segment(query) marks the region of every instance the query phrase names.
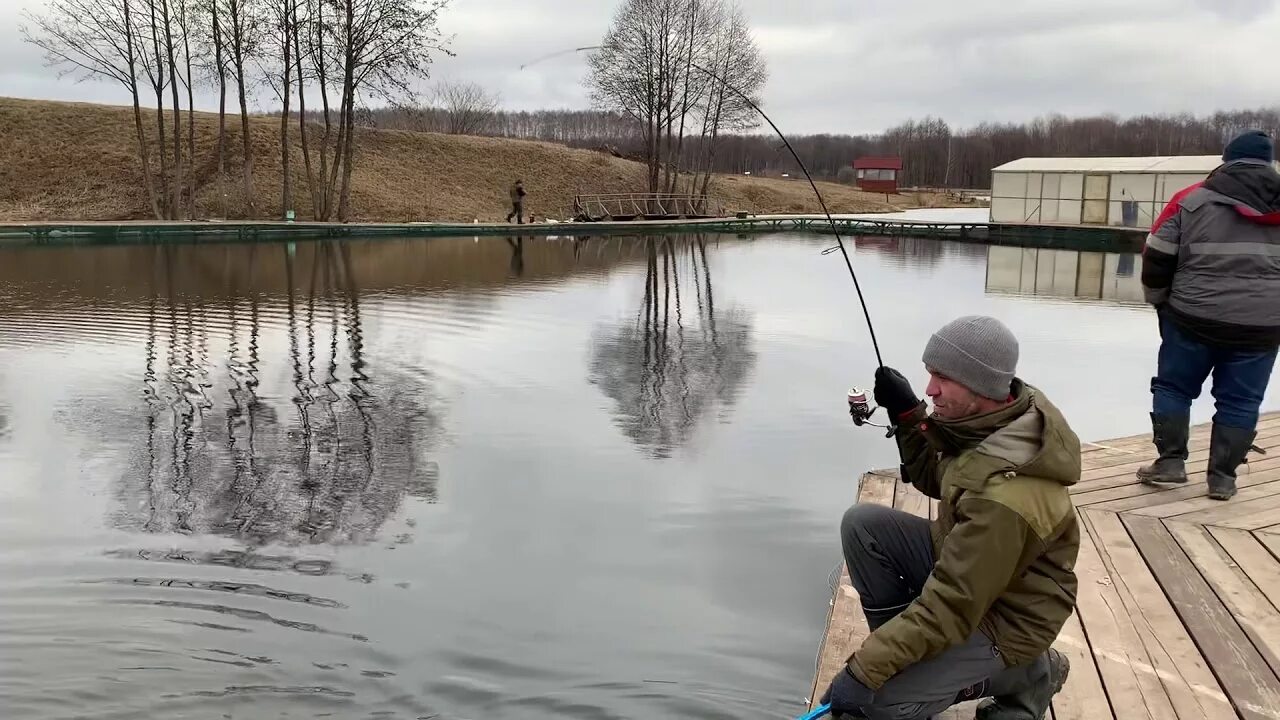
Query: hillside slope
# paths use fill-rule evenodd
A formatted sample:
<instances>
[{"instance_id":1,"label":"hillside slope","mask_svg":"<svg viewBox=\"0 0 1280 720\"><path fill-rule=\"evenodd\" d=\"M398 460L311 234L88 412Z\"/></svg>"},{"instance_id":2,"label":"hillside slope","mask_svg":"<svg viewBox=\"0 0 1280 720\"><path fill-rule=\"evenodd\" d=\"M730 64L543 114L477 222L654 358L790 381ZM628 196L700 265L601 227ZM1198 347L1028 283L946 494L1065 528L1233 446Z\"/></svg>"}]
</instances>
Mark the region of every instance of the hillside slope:
<instances>
[{"instance_id":1,"label":"hillside slope","mask_svg":"<svg viewBox=\"0 0 1280 720\"><path fill-rule=\"evenodd\" d=\"M525 211L564 218L575 194L633 192L643 189L644 165L585 150L575 150L549 143L361 128L359 132L352 196L353 221L497 221L507 214L507 189L514 178L522 178L529 193ZM127 107L0 98L0 217L2 221L147 219L151 218L135 148L132 109ZM217 115L196 113L197 209L200 218L249 218L241 183L242 156L238 116L228 116L228 172L220 179L216 166ZM810 189L800 181L719 175L713 182L713 193L726 200L730 208L767 212L812 212L819 209ZM278 118L252 117L255 218L279 218L282 213ZM896 196L888 203L884 196L859 192L841 184L820 184L833 212L859 212L934 205L940 198ZM293 146L293 205L300 220L312 216L296 124L289 129ZM154 148L156 135L154 110L144 114L145 128ZM186 119L183 115L183 145L185 154ZM153 148L152 170L159 172Z\"/></svg>"}]
</instances>

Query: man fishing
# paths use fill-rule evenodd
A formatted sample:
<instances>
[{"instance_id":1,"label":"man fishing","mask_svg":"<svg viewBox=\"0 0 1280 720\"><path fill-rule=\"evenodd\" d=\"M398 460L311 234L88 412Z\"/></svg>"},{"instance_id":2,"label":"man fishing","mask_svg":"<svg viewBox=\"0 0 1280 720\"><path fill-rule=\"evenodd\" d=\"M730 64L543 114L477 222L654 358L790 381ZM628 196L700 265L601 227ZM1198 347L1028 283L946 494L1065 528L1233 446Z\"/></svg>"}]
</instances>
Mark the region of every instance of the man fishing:
<instances>
[{"instance_id":1,"label":"man fishing","mask_svg":"<svg viewBox=\"0 0 1280 720\"><path fill-rule=\"evenodd\" d=\"M883 366L876 371L875 401L896 419L903 480L940 502L934 522L881 505L859 504L846 511L841 528L844 558L871 632L831 682L822 702L831 704L832 714L874 720L926 719L958 702L988 697L977 709L977 720L1041 720L1068 676L1069 661L1051 646L1075 605L1077 581L1073 570L1080 541L1076 515L1067 488L1081 478L1080 442L1060 413L1039 391L1015 377L1019 343L1008 328L993 317L970 316L957 319L937 331L926 344L922 360L931 378L925 391L934 408L930 415L901 372Z\"/></svg>"},{"instance_id":2,"label":"man fishing","mask_svg":"<svg viewBox=\"0 0 1280 720\"><path fill-rule=\"evenodd\" d=\"M1144 247L1142 276L1145 298L1157 308L1162 339L1152 386L1153 402L1151 420L1158 459L1136 473L1143 483L1165 487L1185 484L1191 404L1211 374L1215 406L1206 474L1209 498L1226 501L1236 494L1237 471L1253 444L1259 412L1280 347L1280 175L1273 169L1274 149L1272 139L1260 131L1249 131L1233 139L1225 148L1221 164L1204 182L1177 193L1153 225Z\"/></svg>"}]
</instances>

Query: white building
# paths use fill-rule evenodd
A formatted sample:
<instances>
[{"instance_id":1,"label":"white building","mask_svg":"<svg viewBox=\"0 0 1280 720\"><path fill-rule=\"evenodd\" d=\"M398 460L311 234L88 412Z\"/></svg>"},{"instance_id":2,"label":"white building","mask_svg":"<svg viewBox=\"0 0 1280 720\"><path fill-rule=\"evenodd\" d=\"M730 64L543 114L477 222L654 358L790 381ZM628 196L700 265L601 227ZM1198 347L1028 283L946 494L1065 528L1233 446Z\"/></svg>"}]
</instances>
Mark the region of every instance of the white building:
<instances>
[{"instance_id":1,"label":"white building","mask_svg":"<svg viewBox=\"0 0 1280 720\"><path fill-rule=\"evenodd\" d=\"M1022 158L993 169L990 219L992 223L1042 225L1099 225L1149 227L1175 193L1202 180L1222 162L1220 156L1174 156L1164 157L1062 158Z\"/></svg>"}]
</instances>

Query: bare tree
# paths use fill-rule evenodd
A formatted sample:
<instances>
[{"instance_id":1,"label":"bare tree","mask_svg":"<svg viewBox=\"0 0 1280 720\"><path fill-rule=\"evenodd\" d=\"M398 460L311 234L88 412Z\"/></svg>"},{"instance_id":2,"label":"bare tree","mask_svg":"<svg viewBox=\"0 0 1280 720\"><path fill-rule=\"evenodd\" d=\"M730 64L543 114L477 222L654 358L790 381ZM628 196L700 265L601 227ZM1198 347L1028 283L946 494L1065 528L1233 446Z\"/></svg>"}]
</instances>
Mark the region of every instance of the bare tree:
<instances>
[{"instance_id":1,"label":"bare tree","mask_svg":"<svg viewBox=\"0 0 1280 720\"><path fill-rule=\"evenodd\" d=\"M328 220L332 215L332 186L328 152L333 139L334 118L330 101L330 86L333 79L332 69L336 62L333 57L333 44L328 41L333 31L332 18L326 11L329 7L329 0L307 0L308 15L306 56L312 71L312 78L320 93L321 99L321 114L324 126L318 150L319 168L314 176L308 171L308 183L313 205L313 217L318 220ZM301 102L305 104L306 86L300 86L299 93ZM304 153L309 155L308 138L303 135ZM332 174L336 182L336 166Z\"/></svg>"},{"instance_id":2,"label":"bare tree","mask_svg":"<svg viewBox=\"0 0 1280 720\"><path fill-rule=\"evenodd\" d=\"M736 5L723 6L711 31L711 42L707 47L709 72L714 73L703 114L702 132L698 144L700 150L691 187L698 185L698 169L704 173L698 193L704 197L708 194L721 131L739 132L755 128L759 123L757 112L743 97L755 99L767 79L767 71L763 56L751 33L745 13Z\"/></svg>"},{"instance_id":3,"label":"bare tree","mask_svg":"<svg viewBox=\"0 0 1280 720\"><path fill-rule=\"evenodd\" d=\"M292 207L291 143L289 137L289 126L295 64L294 51L297 29L297 0L264 0L270 37L259 58L254 58L265 81L281 104L280 125L280 151L282 176L281 193L281 211L286 214Z\"/></svg>"},{"instance_id":4,"label":"bare tree","mask_svg":"<svg viewBox=\"0 0 1280 720\"><path fill-rule=\"evenodd\" d=\"M173 29L174 25L174 15L172 6L177 0L151 0L153 7L158 3L160 25L158 29L163 34L164 46L163 65L167 66L169 81L168 86L171 92L173 125L173 152L174 176L171 184L170 219L177 219L181 216L183 179L182 158L181 108L179 98L179 86L180 78L177 71L176 52Z\"/></svg>"},{"instance_id":5,"label":"bare tree","mask_svg":"<svg viewBox=\"0 0 1280 720\"><path fill-rule=\"evenodd\" d=\"M686 132L690 122L701 123L703 138L714 137L736 112L742 96L755 96L765 80L764 64L747 27L741 10L720 0L627 0L620 8L598 51L591 56L588 82L593 102L600 108L620 112L635 121L641 129L650 192L675 192L683 166ZM729 91L717 77L730 81L736 91Z\"/></svg>"},{"instance_id":6,"label":"bare tree","mask_svg":"<svg viewBox=\"0 0 1280 720\"><path fill-rule=\"evenodd\" d=\"M224 178L226 173L226 109L227 87L227 69L225 55L225 38L223 24L222 4L220 0L208 0L210 38L213 52L213 69L218 87L219 101L218 110L217 163L219 178Z\"/></svg>"},{"instance_id":7,"label":"bare tree","mask_svg":"<svg viewBox=\"0 0 1280 720\"><path fill-rule=\"evenodd\" d=\"M192 40L195 29L197 7L195 0L174 0L177 24L181 34L182 52L185 68L183 80L187 95L187 154L189 166L188 179L188 219L195 219L197 211L196 206L197 180L196 171L194 87Z\"/></svg>"},{"instance_id":8,"label":"bare tree","mask_svg":"<svg viewBox=\"0 0 1280 720\"><path fill-rule=\"evenodd\" d=\"M674 81L679 75L677 66L672 60L672 45L681 40L675 21L684 0L627 0L618 11L599 49L590 58L590 87L592 99L597 106L616 109L633 117L641 126L648 173L648 191L658 192L662 138L671 114Z\"/></svg>"},{"instance_id":9,"label":"bare tree","mask_svg":"<svg viewBox=\"0 0 1280 720\"><path fill-rule=\"evenodd\" d=\"M311 153L306 104L306 94L307 76L305 70L303 37L309 38L305 46L310 50L311 24L319 24L319 10L317 0L305 0L305 14L299 14L299 8L304 5L302 0L293 0L291 7L291 21L293 28L293 55L299 103L299 134L309 192L312 199L312 217L317 219L320 215Z\"/></svg>"},{"instance_id":10,"label":"bare tree","mask_svg":"<svg viewBox=\"0 0 1280 720\"><path fill-rule=\"evenodd\" d=\"M214 0L223 3L221 16L226 19L227 48L230 52L232 69L237 86L240 111L243 154L243 181L246 211L251 216L256 213L256 207L252 176L253 164L253 155L248 108L249 79L246 68L260 50L260 23L258 0Z\"/></svg>"},{"instance_id":11,"label":"bare tree","mask_svg":"<svg viewBox=\"0 0 1280 720\"><path fill-rule=\"evenodd\" d=\"M329 96L329 82L337 79L333 72L340 71L338 130L330 166L322 159L322 172L316 183L324 183L321 219L329 219L333 209L332 198L337 195L337 220L349 219L351 183L355 154L356 103L358 98L378 99L395 104L413 98L412 82L427 77L433 53L448 52L448 40L441 36L437 24L440 12L446 7L448 0L324 0L323 5L331 6L334 14L322 13L316 20L316 46L311 53L321 94L326 130L321 152L327 151L332 123ZM329 174L327 180L322 176L326 168Z\"/></svg>"},{"instance_id":12,"label":"bare tree","mask_svg":"<svg viewBox=\"0 0 1280 720\"><path fill-rule=\"evenodd\" d=\"M109 80L117 82L129 90L131 96L139 163L150 206L157 219L164 217L152 178L149 148L144 129L139 92L138 67L140 62L133 0L50 0L42 14L26 13L21 28L24 40L42 49L49 65L59 67L61 76L74 75L79 80Z\"/></svg>"},{"instance_id":13,"label":"bare tree","mask_svg":"<svg viewBox=\"0 0 1280 720\"><path fill-rule=\"evenodd\" d=\"M444 130L451 134L480 135L489 130L500 101L497 94L489 92L475 82L442 82L434 89L435 102L444 113Z\"/></svg>"}]
</instances>

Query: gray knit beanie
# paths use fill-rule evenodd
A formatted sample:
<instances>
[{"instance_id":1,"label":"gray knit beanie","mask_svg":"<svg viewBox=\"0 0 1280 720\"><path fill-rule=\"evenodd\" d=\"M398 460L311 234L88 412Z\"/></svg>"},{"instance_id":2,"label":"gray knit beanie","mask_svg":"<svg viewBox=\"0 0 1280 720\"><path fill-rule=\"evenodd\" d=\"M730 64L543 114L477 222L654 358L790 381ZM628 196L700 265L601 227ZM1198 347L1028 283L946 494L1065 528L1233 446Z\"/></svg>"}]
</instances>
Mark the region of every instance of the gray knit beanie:
<instances>
[{"instance_id":1,"label":"gray knit beanie","mask_svg":"<svg viewBox=\"0 0 1280 720\"><path fill-rule=\"evenodd\" d=\"M984 316L965 316L952 321L934 333L926 345L922 359L926 367L958 382L978 394L994 400L1005 400L1009 395L1016 368L1019 352L1018 342L1008 327L995 318Z\"/></svg>"}]
</instances>

